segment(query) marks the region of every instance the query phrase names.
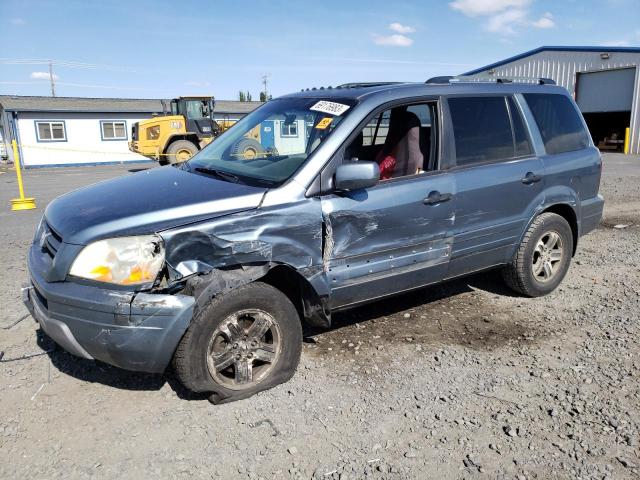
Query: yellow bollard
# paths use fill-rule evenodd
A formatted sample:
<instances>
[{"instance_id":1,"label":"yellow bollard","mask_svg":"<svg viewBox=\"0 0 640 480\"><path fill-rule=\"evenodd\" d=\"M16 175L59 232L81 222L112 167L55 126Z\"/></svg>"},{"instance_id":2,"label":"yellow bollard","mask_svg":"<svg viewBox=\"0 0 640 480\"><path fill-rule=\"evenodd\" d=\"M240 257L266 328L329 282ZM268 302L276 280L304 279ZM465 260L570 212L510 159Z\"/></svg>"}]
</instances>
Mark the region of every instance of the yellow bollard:
<instances>
[{"instance_id":1,"label":"yellow bollard","mask_svg":"<svg viewBox=\"0 0 640 480\"><path fill-rule=\"evenodd\" d=\"M21 172L21 168L16 141L12 139L12 144L14 156L14 162L16 170L16 174L18 183L20 198L14 199L11 200L11 205L12 210L22 210L35 209L36 207L35 198L25 198Z\"/></svg>"},{"instance_id":2,"label":"yellow bollard","mask_svg":"<svg viewBox=\"0 0 640 480\"><path fill-rule=\"evenodd\" d=\"M630 129L628 126L625 130L624 150L624 154L629 154L630 131Z\"/></svg>"}]
</instances>

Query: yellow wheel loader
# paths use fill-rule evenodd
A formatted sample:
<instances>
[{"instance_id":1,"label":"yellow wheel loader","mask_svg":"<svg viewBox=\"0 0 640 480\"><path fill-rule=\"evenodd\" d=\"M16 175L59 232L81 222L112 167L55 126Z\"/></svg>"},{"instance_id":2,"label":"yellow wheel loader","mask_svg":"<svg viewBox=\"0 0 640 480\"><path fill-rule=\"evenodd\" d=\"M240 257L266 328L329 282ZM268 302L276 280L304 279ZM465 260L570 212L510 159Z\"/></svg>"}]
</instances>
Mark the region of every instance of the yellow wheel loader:
<instances>
[{"instance_id":1,"label":"yellow wheel loader","mask_svg":"<svg viewBox=\"0 0 640 480\"><path fill-rule=\"evenodd\" d=\"M213 97L202 97L191 96L178 98L170 101L170 114L167 110L165 101L163 101L164 114L133 124L129 149L134 152L156 160L161 164L184 162L209 143L217 136L234 123L226 121L220 124L213 119L215 101Z\"/></svg>"}]
</instances>

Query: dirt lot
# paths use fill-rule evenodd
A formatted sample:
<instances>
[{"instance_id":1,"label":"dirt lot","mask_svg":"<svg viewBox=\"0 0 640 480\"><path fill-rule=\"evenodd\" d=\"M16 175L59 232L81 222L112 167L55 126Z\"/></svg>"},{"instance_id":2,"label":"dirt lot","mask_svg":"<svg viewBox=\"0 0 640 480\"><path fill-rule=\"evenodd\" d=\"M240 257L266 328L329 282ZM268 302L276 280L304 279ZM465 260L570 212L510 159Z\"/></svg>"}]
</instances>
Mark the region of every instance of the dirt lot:
<instances>
[{"instance_id":1,"label":"dirt lot","mask_svg":"<svg viewBox=\"0 0 640 480\"><path fill-rule=\"evenodd\" d=\"M59 350L24 360L11 359L53 348L30 317L0 334L0 349L6 352L0 367L0 478L140 478L144 476L191 478L445 478L613 478L640 478L640 158L606 155L601 191L608 201L602 227L583 239L566 280L556 292L540 300L514 297L491 272L379 302L338 316L333 330L308 333L300 367L293 381L250 399L217 407L182 390L170 373L155 376L131 373L77 359ZM66 191L137 167L112 167L27 171L27 193L38 198L38 211L11 213L7 204L17 191L12 171L0 175L0 263L4 266L0 281L0 324L6 326L24 315L18 290L26 275L25 254L46 202Z\"/></svg>"}]
</instances>

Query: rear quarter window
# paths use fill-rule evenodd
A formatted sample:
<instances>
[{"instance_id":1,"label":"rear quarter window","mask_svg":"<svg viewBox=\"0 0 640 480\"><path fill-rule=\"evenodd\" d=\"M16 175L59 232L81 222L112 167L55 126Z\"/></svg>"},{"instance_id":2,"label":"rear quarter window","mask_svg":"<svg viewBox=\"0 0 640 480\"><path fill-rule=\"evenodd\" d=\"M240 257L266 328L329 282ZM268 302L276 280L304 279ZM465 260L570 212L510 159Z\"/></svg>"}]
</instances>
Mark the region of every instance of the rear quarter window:
<instances>
[{"instance_id":1,"label":"rear quarter window","mask_svg":"<svg viewBox=\"0 0 640 480\"><path fill-rule=\"evenodd\" d=\"M523 94L534 117L544 143L547 154L556 154L584 149L589 146L589 137L577 110L566 96L558 94Z\"/></svg>"}]
</instances>

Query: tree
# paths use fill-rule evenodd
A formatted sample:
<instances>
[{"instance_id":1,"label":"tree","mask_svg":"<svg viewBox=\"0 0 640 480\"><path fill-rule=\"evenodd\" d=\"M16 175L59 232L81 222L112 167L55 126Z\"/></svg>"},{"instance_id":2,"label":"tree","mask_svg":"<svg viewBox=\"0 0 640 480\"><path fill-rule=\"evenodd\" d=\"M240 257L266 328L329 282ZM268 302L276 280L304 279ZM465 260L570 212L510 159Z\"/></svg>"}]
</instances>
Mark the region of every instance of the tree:
<instances>
[{"instance_id":1,"label":"tree","mask_svg":"<svg viewBox=\"0 0 640 480\"><path fill-rule=\"evenodd\" d=\"M266 102L272 99L272 95L268 95L263 91L261 91L260 94L260 101L262 102Z\"/></svg>"},{"instance_id":2,"label":"tree","mask_svg":"<svg viewBox=\"0 0 640 480\"><path fill-rule=\"evenodd\" d=\"M238 97L240 102L244 102L246 101L246 97L245 92L241 91L239 91L239 93Z\"/></svg>"},{"instance_id":3,"label":"tree","mask_svg":"<svg viewBox=\"0 0 640 480\"><path fill-rule=\"evenodd\" d=\"M245 97L246 97L246 101L250 102L251 100L252 102L252 96L250 92L248 91L247 90Z\"/></svg>"}]
</instances>

